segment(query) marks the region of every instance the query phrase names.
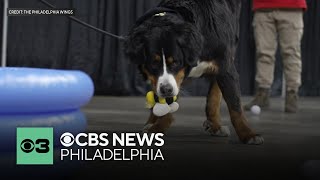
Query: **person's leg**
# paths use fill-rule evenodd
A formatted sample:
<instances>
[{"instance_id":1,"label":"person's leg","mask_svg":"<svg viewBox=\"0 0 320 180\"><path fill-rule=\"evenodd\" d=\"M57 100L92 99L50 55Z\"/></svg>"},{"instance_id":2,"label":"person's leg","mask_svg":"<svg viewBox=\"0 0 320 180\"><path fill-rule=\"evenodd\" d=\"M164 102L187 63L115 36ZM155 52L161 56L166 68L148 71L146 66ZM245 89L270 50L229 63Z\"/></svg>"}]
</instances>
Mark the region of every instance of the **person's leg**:
<instances>
[{"instance_id":1,"label":"person's leg","mask_svg":"<svg viewBox=\"0 0 320 180\"><path fill-rule=\"evenodd\" d=\"M281 49L281 53L283 61L286 84L286 92L285 112L297 112L298 108L297 104L298 98L298 90L301 84L301 73L302 69L301 54L301 40L303 33L303 10L283 10L278 12L277 19L278 24L279 40Z\"/></svg>"},{"instance_id":2,"label":"person's leg","mask_svg":"<svg viewBox=\"0 0 320 180\"><path fill-rule=\"evenodd\" d=\"M277 35L276 22L274 18L274 11L270 10L271 11L259 11L255 12L254 17L253 23L254 33L256 48L256 75L255 79L258 87L255 97L251 102L244 106L244 110L250 110L253 105L258 105L263 108L269 106L269 91L271 86L273 82L273 78L275 62L275 55L277 47Z\"/></svg>"}]
</instances>

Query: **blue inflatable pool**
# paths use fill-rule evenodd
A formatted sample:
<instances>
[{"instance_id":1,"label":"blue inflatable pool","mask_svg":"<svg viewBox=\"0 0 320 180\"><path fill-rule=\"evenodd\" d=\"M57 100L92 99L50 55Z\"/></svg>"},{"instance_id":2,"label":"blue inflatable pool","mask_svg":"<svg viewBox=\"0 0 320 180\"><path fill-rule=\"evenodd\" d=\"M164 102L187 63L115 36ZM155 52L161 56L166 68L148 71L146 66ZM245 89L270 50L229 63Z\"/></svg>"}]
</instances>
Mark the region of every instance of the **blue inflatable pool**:
<instances>
[{"instance_id":1,"label":"blue inflatable pool","mask_svg":"<svg viewBox=\"0 0 320 180\"><path fill-rule=\"evenodd\" d=\"M82 71L72 70L56 70L50 69L28 68L0 68L0 114L22 114L29 113L34 114L52 112L59 112L77 110L89 102L93 95L94 91L94 86L90 77Z\"/></svg>"}]
</instances>

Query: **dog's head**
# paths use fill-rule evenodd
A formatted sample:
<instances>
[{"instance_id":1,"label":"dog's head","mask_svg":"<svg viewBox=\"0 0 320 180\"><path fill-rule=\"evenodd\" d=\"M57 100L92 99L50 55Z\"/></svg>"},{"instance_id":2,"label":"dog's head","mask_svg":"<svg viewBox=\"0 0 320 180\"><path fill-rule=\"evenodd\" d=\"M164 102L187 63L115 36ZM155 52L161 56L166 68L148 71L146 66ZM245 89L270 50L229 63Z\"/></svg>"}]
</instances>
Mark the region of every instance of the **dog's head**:
<instances>
[{"instance_id":1,"label":"dog's head","mask_svg":"<svg viewBox=\"0 0 320 180\"><path fill-rule=\"evenodd\" d=\"M178 95L181 84L189 72L192 67L196 66L198 60L201 53L202 45L203 41L202 36L192 24L183 20L175 14L169 13L162 14L158 14L149 18L140 24L136 25L129 34L125 42L125 53L133 62L139 65L141 71L146 79L152 81L153 89L159 97L170 97Z\"/></svg>"}]
</instances>

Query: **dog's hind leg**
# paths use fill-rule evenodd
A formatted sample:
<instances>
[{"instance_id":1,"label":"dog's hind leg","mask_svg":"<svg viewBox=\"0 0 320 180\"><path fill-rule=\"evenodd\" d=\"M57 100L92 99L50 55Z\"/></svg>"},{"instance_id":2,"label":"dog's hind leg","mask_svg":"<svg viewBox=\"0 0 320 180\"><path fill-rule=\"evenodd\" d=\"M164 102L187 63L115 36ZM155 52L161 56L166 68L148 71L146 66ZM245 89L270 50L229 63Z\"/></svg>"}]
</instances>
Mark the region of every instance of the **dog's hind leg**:
<instances>
[{"instance_id":1,"label":"dog's hind leg","mask_svg":"<svg viewBox=\"0 0 320 180\"><path fill-rule=\"evenodd\" d=\"M170 113L164 116L160 117L155 116L152 112L151 112L150 116L144 128L144 132L153 133L164 133L171 125L174 120L173 115Z\"/></svg>"},{"instance_id":2,"label":"dog's hind leg","mask_svg":"<svg viewBox=\"0 0 320 180\"><path fill-rule=\"evenodd\" d=\"M217 76L217 81L218 83L224 98L228 106L230 117L233 125L237 133L239 138L243 143L252 144L256 145L263 144L264 140L261 136L257 135L248 125L248 123L242 108L241 103L240 97L241 95L240 91L239 76L234 64L231 64L229 69L225 72Z\"/></svg>"},{"instance_id":3,"label":"dog's hind leg","mask_svg":"<svg viewBox=\"0 0 320 180\"><path fill-rule=\"evenodd\" d=\"M222 96L219 86L215 78L213 76L213 80L212 78L207 98L206 107L206 113L207 119L203 124L203 126L208 133L213 136L223 137L227 137L230 136L230 131L228 127L226 126L221 126L220 107Z\"/></svg>"}]
</instances>

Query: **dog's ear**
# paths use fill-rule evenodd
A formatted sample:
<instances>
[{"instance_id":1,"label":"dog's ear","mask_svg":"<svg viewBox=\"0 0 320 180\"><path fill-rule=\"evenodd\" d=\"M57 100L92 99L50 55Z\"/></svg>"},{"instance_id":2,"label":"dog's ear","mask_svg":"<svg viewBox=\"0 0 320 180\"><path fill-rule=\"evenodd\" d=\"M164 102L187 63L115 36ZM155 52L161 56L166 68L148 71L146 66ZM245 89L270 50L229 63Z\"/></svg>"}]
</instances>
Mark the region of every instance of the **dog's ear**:
<instances>
[{"instance_id":1,"label":"dog's ear","mask_svg":"<svg viewBox=\"0 0 320 180\"><path fill-rule=\"evenodd\" d=\"M203 43L203 37L201 33L192 25L188 23L187 23L182 26L177 28L176 31L178 32L179 36L177 40L177 42L182 51L184 55L184 59L187 65L191 66L192 67L196 66L202 51Z\"/></svg>"},{"instance_id":2,"label":"dog's ear","mask_svg":"<svg viewBox=\"0 0 320 180\"><path fill-rule=\"evenodd\" d=\"M126 56L134 63L140 65L144 63L145 63L145 53L144 36L144 32L138 27L136 27L129 33L124 42L124 51Z\"/></svg>"}]
</instances>

